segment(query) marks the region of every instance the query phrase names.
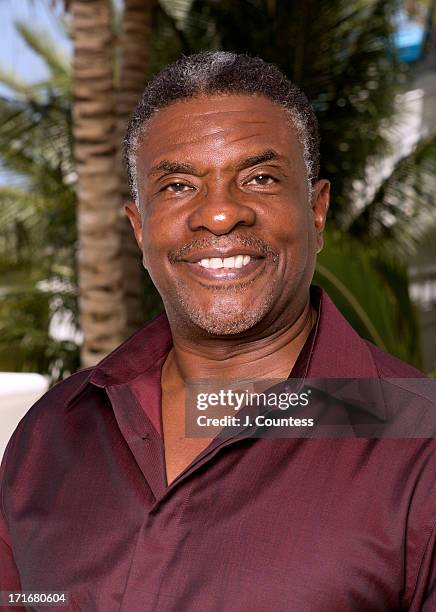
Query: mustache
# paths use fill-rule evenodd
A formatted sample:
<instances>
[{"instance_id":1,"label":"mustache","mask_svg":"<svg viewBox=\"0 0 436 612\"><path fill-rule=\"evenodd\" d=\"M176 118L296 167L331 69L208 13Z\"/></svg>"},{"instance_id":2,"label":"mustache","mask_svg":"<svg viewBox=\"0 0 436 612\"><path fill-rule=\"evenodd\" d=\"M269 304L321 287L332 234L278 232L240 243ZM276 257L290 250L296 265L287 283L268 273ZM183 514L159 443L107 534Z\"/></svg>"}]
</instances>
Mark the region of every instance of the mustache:
<instances>
[{"instance_id":1,"label":"mustache","mask_svg":"<svg viewBox=\"0 0 436 612\"><path fill-rule=\"evenodd\" d=\"M261 239L255 236L242 234L235 234L231 236L213 236L201 239L195 239L184 245L178 249L170 251L168 257L170 262L174 263L182 260L193 252L199 249L215 248L228 249L242 247L250 247L258 251L261 255L274 261L277 261L279 257L278 253L267 243Z\"/></svg>"}]
</instances>

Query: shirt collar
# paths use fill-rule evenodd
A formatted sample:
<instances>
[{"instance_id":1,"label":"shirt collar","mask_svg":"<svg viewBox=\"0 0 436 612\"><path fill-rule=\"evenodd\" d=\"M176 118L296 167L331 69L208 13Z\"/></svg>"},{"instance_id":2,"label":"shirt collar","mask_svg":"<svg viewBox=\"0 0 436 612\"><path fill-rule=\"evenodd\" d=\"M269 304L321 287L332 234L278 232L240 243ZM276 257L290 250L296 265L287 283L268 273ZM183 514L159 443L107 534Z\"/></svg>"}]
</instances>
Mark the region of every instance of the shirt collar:
<instances>
[{"instance_id":1,"label":"shirt collar","mask_svg":"<svg viewBox=\"0 0 436 612\"><path fill-rule=\"evenodd\" d=\"M311 289L311 301L318 312L317 321L303 348L291 373L292 378L301 378L322 379L326 378L349 379L359 378L378 379L379 375L374 359L368 345L354 330L341 314L325 292L314 285ZM89 382L99 387L105 387L122 384L143 375L168 353L172 345L171 332L167 316L163 313L145 325L98 364L92 371ZM377 401L375 405L368 402L367 411L379 418L385 418L385 407L383 401Z\"/></svg>"},{"instance_id":2,"label":"shirt collar","mask_svg":"<svg viewBox=\"0 0 436 612\"><path fill-rule=\"evenodd\" d=\"M168 320L164 312L141 328L99 363L93 370L90 382L98 386L103 387L125 383L142 374L146 374L148 370L154 366L156 362L170 351L172 344L172 336Z\"/></svg>"}]
</instances>

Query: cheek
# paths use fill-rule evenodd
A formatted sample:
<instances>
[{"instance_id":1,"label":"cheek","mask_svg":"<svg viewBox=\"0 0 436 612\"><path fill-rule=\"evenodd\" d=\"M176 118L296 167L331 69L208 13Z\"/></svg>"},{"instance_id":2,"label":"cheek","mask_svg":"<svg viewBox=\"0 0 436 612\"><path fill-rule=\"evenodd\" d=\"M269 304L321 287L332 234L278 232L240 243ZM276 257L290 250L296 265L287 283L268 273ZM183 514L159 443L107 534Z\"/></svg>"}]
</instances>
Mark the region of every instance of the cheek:
<instances>
[{"instance_id":1,"label":"cheek","mask_svg":"<svg viewBox=\"0 0 436 612\"><path fill-rule=\"evenodd\" d=\"M313 221L311 213L307 208L301 206L294 210L288 211L286 215L277 216L275 220L275 234L279 243L287 249L295 251L297 255L300 249L310 245L315 239L315 235Z\"/></svg>"},{"instance_id":2,"label":"cheek","mask_svg":"<svg viewBox=\"0 0 436 612\"><path fill-rule=\"evenodd\" d=\"M307 268L311 268L317 249L317 238L313 222L311 211L306 209L296 212L289 216L286 221L283 219L279 230L275 232L279 242L285 253L283 260L283 275L288 277L301 276Z\"/></svg>"},{"instance_id":3,"label":"cheek","mask_svg":"<svg viewBox=\"0 0 436 612\"><path fill-rule=\"evenodd\" d=\"M142 230L143 240L143 262L152 277L163 279L161 278L171 273L171 265L168 260L168 253L177 246L183 245L187 237L182 235L180 223L167 211L159 210L150 206L143 218Z\"/></svg>"},{"instance_id":4,"label":"cheek","mask_svg":"<svg viewBox=\"0 0 436 612\"><path fill-rule=\"evenodd\" d=\"M156 257L156 254L160 247L159 246L163 239L163 231L164 227L162 223L159 223L155 216L151 214L147 211L147 213L143 215L142 226L143 248L143 264L149 271L154 267L153 264Z\"/></svg>"}]
</instances>

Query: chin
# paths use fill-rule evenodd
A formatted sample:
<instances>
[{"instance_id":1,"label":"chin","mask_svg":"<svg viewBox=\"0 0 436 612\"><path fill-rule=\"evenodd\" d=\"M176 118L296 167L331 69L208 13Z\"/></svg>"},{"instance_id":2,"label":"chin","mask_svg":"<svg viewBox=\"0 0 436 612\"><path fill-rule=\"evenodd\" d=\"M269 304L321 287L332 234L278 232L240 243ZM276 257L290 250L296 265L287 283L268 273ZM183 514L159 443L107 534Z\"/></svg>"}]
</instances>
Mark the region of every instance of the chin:
<instances>
[{"instance_id":1,"label":"chin","mask_svg":"<svg viewBox=\"0 0 436 612\"><path fill-rule=\"evenodd\" d=\"M274 301L274 296L271 294L267 294L261 303L251 303L249 307L244 304L235 303L234 300L217 300L208 307L183 300L181 304L184 314L184 318L187 319L197 327L211 335L218 336L225 336L241 334L253 328L265 318L271 311Z\"/></svg>"},{"instance_id":2,"label":"chin","mask_svg":"<svg viewBox=\"0 0 436 612\"><path fill-rule=\"evenodd\" d=\"M243 316L239 317L218 317L203 313L195 313L189 312L188 316L192 323L193 323L204 331L211 335L218 336L234 335L243 333L256 325L261 319L256 313L247 313Z\"/></svg>"}]
</instances>

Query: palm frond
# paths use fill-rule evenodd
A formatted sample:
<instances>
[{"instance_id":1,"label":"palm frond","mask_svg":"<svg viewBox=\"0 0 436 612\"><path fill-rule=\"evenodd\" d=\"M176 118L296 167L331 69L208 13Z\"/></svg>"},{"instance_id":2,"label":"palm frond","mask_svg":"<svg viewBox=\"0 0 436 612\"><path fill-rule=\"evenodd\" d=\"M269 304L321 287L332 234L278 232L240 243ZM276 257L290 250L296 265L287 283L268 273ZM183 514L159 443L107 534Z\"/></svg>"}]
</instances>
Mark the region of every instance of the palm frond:
<instances>
[{"instance_id":1,"label":"palm frond","mask_svg":"<svg viewBox=\"0 0 436 612\"><path fill-rule=\"evenodd\" d=\"M2 187L0 191L0 269L3 288L12 282L17 273L20 277L24 269L32 278L32 282L53 276L70 278L74 269L75 239L75 229L74 224L75 210L74 205L65 198L60 202L55 197L51 200L37 192L29 192L20 188ZM37 274L33 275L32 270Z\"/></svg>"},{"instance_id":2,"label":"palm frond","mask_svg":"<svg viewBox=\"0 0 436 612\"><path fill-rule=\"evenodd\" d=\"M78 369L79 365L79 357L77 346L71 341L56 341L47 333L52 313L52 295L28 284L26 290L11 292L3 296L0 305L0 369L7 371L17 371L47 373L53 383Z\"/></svg>"},{"instance_id":3,"label":"palm frond","mask_svg":"<svg viewBox=\"0 0 436 612\"><path fill-rule=\"evenodd\" d=\"M352 221L347 230L351 235L368 244L376 244L405 258L413 254L420 239L436 221L436 203L434 197L436 189L436 177L434 171L436 164L436 133L419 141L412 152L398 160L388 177L383 180L373 197Z\"/></svg>"},{"instance_id":4,"label":"palm frond","mask_svg":"<svg viewBox=\"0 0 436 612\"><path fill-rule=\"evenodd\" d=\"M75 180L72 146L71 89L71 75L68 65L44 33L39 33L23 24L19 24L17 29L25 41L45 62L49 70L49 79L28 85L4 70L0 70L0 81L7 85L11 93L6 97L0 97L0 171L12 179L9 187L0 187L0 293L2 297L0 309L0 368L21 371L37 371L48 374L54 381L75 370L79 364L79 351L76 342L58 341L51 336L50 325L56 311L68 312L75 323L78 317L76 266L75 257L77 235L75 219L76 195L73 187Z\"/></svg>"},{"instance_id":5,"label":"palm frond","mask_svg":"<svg viewBox=\"0 0 436 612\"><path fill-rule=\"evenodd\" d=\"M53 98L45 103L27 100L23 101L0 98L0 166L4 169L14 172L26 177L27 181L43 181L47 184L51 182L52 188L61 176L72 176L74 168L72 154L71 112L63 99Z\"/></svg>"},{"instance_id":6,"label":"palm frond","mask_svg":"<svg viewBox=\"0 0 436 612\"><path fill-rule=\"evenodd\" d=\"M32 51L34 51L45 63L53 77L69 78L70 74L69 62L63 53L47 35L47 33L40 31L35 28L31 27L23 21L19 20L15 22L15 26L22 39Z\"/></svg>"},{"instance_id":7,"label":"palm frond","mask_svg":"<svg viewBox=\"0 0 436 612\"><path fill-rule=\"evenodd\" d=\"M13 93L30 101L31 100L37 101L39 96L35 86L20 78L16 73L1 66L0 67L0 83L10 89Z\"/></svg>"}]
</instances>

